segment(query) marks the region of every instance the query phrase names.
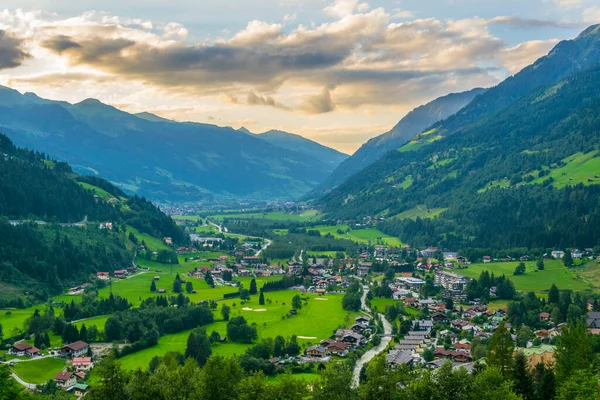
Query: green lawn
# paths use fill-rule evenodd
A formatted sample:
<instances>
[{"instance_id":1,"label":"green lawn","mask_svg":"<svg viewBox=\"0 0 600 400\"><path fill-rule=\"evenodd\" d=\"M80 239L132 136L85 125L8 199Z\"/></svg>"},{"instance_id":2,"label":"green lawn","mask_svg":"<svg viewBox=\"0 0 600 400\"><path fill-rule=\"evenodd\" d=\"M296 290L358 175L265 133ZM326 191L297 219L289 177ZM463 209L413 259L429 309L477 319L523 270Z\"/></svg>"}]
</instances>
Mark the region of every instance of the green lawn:
<instances>
[{"instance_id":1,"label":"green lawn","mask_svg":"<svg viewBox=\"0 0 600 400\"><path fill-rule=\"evenodd\" d=\"M143 240L148 248L155 251L162 250L173 250L173 248L165 244L162 239L156 238L144 233L142 233L133 227L127 225L126 230L127 230L127 234L132 233L135 235L140 243L140 245Z\"/></svg>"},{"instance_id":2,"label":"green lawn","mask_svg":"<svg viewBox=\"0 0 600 400\"><path fill-rule=\"evenodd\" d=\"M5 338L18 335L24 328L25 321L32 316L34 312L36 307L32 307L25 309L0 309L0 325L2 325ZM44 305L38 305L37 308L41 311L43 311L45 307ZM10 315L5 314L9 311Z\"/></svg>"},{"instance_id":3,"label":"green lawn","mask_svg":"<svg viewBox=\"0 0 600 400\"><path fill-rule=\"evenodd\" d=\"M336 231L340 230L344 232L350 227L347 225L336 225L334 226L318 226L312 229L320 230L321 235L330 234L337 238L351 240L360 243L366 243L371 242L373 245L379 242L382 244L386 244L390 246L401 246L402 242L398 238L392 237L374 228L364 229L358 229L350 230L350 232L341 234Z\"/></svg>"},{"instance_id":4,"label":"green lawn","mask_svg":"<svg viewBox=\"0 0 600 400\"><path fill-rule=\"evenodd\" d=\"M415 220L418 217L424 219L432 218L436 217L446 210L445 208L434 208L430 209L423 205L418 205L418 206L403 212L392 217L394 219L404 220L405 219L411 219Z\"/></svg>"},{"instance_id":5,"label":"green lawn","mask_svg":"<svg viewBox=\"0 0 600 400\"><path fill-rule=\"evenodd\" d=\"M45 383L52 378L65 367L66 363L65 359L55 358L44 358L42 359L18 363L17 363L10 369L25 382L36 384Z\"/></svg>"},{"instance_id":6,"label":"green lawn","mask_svg":"<svg viewBox=\"0 0 600 400\"><path fill-rule=\"evenodd\" d=\"M93 191L96 195L100 196L102 199L107 200L114 197L116 197L103 189L84 182L77 182L79 185L88 190L89 190Z\"/></svg>"},{"instance_id":7,"label":"green lawn","mask_svg":"<svg viewBox=\"0 0 600 400\"><path fill-rule=\"evenodd\" d=\"M239 299L235 299L219 302L219 308L222 303L226 303L232 307L231 317L242 315L251 323L256 323L260 339L280 335L288 338L295 334L308 339L299 338L299 343L304 346L317 343L321 340L330 337L339 326L351 326L358 313L349 313L343 310L341 305L342 295L328 295L320 297L328 300L315 300L317 295L304 295L308 300L308 304L302 308L297 316L284 318L291 308L291 298L299 292L289 291L267 292L265 298L272 300L263 306L258 304L258 295L252 296L252 300L241 306ZM120 359L126 368L133 369L138 367L145 368L154 356L160 356L169 351L175 351L184 352L189 331L161 337L158 345ZM213 354L218 354L226 356L240 355L251 345L227 342L229 343L213 345ZM214 330L222 335L226 335L226 322L219 320L205 327L209 334ZM262 312L244 310L241 308L266 309ZM216 319L220 319L220 314L218 309L215 314Z\"/></svg>"},{"instance_id":8,"label":"green lawn","mask_svg":"<svg viewBox=\"0 0 600 400\"><path fill-rule=\"evenodd\" d=\"M98 316L100 317L95 317L87 319L83 321L75 323L74 325L79 329L81 328L84 323L89 330L89 326L90 327L95 325L100 332L104 331L104 327L107 319L108 319L108 316Z\"/></svg>"},{"instance_id":9,"label":"green lawn","mask_svg":"<svg viewBox=\"0 0 600 400\"><path fill-rule=\"evenodd\" d=\"M515 268L520 262L500 262L483 264L483 263L470 264L468 268L455 271L456 273L473 278L478 278L481 272L486 270L490 272L494 272L496 276L504 274L513 281L517 290L528 291L543 292L548 291L553 283L560 289L582 290L589 289L590 285L585 280L578 276L577 271L584 267L578 267L569 269L564 266L560 260L546 260L544 270L536 272L536 261L525 262L526 268L526 274L514 277L513 273Z\"/></svg>"}]
</instances>

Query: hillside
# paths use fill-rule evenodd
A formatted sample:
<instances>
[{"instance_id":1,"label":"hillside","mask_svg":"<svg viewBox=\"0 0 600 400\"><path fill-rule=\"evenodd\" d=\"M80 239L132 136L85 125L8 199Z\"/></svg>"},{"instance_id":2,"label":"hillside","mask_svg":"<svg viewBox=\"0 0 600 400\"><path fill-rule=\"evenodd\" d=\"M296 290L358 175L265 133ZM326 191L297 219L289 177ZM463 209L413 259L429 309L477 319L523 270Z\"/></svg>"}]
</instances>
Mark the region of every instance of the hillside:
<instances>
[{"instance_id":1,"label":"hillside","mask_svg":"<svg viewBox=\"0 0 600 400\"><path fill-rule=\"evenodd\" d=\"M325 211L338 218L352 218L368 215L387 216L387 221L380 226L384 232L398 236L404 241L419 245L437 245L453 249L472 247L506 248L511 247L594 247L600 239L600 194L598 164L598 151L600 147L600 117L597 111L600 107L600 68L596 67L532 92L503 109L462 127L459 134L442 137L435 129L420 136L423 143L411 143L385 157L321 199ZM425 209L439 210L435 218L401 218L416 213L408 212L424 203Z\"/></svg>"},{"instance_id":2,"label":"hillside","mask_svg":"<svg viewBox=\"0 0 600 400\"><path fill-rule=\"evenodd\" d=\"M419 133L436 122L443 120L456 113L468 104L477 96L485 92L485 89L474 89L466 92L449 94L434 100L411 111L403 118L388 132L371 139L360 147L353 155L338 166L335 170L314 193L320 193L330 190L342 183L347 179L376 161L390 151L403 145L413 138L415 134Z\"/></svg>"},{"instance_id":3,"label":"hillside","mask_svg":"<svg viewBox=\"0 0 600 400\"><path fill-rule=\"evenodd\" d=\"M167 216L147 200L137 197L130 197L111 184L99 178L80 176L74 173L69 165L48 158L42 154L18 148L5 136L0 134L0 238L0 292L9 296L0 296L0 307L10 305L17 299L13 291L26 289L35 299L45 301L48 295L62 292L66 288L82 283L98 271L110 271L130 266L133 258L133 245L126 234L126 226L134 227L137 231L160 238L170 236L177 243L187 243L188 239L182 230ZM100 222L113 222L113 229L100 229Z\"/></svg>"},{"instance_id":4,"label":"hillside","mask_svg":"<svg viewBox=\"0 0 600 400\"><path fill-rule=\"evenodd\" d=\"M258 137L231 129L206 124L173 122L145 113L133 115L91 99L75 104L45 100L31 94L24 95L7 88L0 88L0 129L18 145L49 154L72 165L77 172L102 176L126 191L160 201L206 201L243 198L255 199L294 198L305 194L325 179L338 164L330 155L323 159L300 151L290 150L292 145L280 147Z\"/></svg>"},{"instance_id":5,"label":"hillside","mask_svg":"<svg viewBox=\"0 0 600 400\"><path fill-rule=\"evenodd\" d=\"M257 135L258 137L275 146L300 153L306 156L320 160L333 168L337 167L348 158L348 155L331 148L325 146L296 134L275 130L271 130Z\"/></svg>"}]
</instances>

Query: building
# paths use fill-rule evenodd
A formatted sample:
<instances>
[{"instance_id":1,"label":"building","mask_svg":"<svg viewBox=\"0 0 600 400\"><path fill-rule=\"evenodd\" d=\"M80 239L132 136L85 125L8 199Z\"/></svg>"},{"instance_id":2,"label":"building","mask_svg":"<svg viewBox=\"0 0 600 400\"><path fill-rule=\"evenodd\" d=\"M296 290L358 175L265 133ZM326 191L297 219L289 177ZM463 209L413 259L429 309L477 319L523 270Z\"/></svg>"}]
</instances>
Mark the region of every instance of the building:
<instances>
[{"instance_id":1,"label":"building","mask_svg":"<svg viewBox=\"0 0 600 400\"><path fill-rule=\"evenodd\" d=\"M491 257L489 256L483 256L483 262L486 263L490 263L491 261Z\"/></svg>"},{"instance_id":2,"label":"building","mask_svg":"<svg viewBox=\"0 0 600 400\"><path fill-rule=\"evenodd\" d=\"M581 259L583 256L583 252L577 249L574 249L571 253L573 259Z\"/></svg>"},{"instance_id":3,"label":"building","mask_svg":"<svg viewBox=\"0 0 600 400\"><path fill-rule=\"evenodd\" d=\"M589 329L600 329L600 312L588 312L587 318L586 322Z\"/></svg>"},{"instance_id":4,"label":"building","mask_svg":"<svg viewBox=\"0 0 600 400\"><path fill-rule=\"evenodd\" d=\"M64 389L67 389L77 384L76 377L73 373L64 370L58 373L57 373L54 379L54 380L59 388L60 387Z\"/></svg>"},{"instance_id":5,"label":"building","mask_svg":"<svg viewBox=\"0 0 600 400\"><path fill-rule=\"evenodd\" d=\"M420 290L420 289L426 282L421 279L412 277L398 277L400 278L396 278L396 281L400 283L405 287L414 290Z\"/></svg>"},{"instance_id":6,"label":"building","mask_svg":"<svg viewBox=\"0 0 600 400\"><path fill-rule=\"evenodd\" d=\"M431 258L435 257L436 253L439 251L437 247L430 247L426 249L420 251L421 255L425 257Z\"/></svg>"},{"instance_id":7,"label":"building","mask_svg":"<svg viewBox=\"0 0 600 400\"><path fill-rule=\"evenodd\" d=\"M91 357L75 357L73 360L73 368L74 368L76 372L89 372L93 367L93 365Z\"/></svg>"},{"instance_id":8,"label":"building","mask_svg":"<svg viewBox=\"0 0 600 400\"><path fill-rule=\"evenodd\" d=\"M346 355L350 346L346 343L333 341L333 342L327 345L326 348L328 353L331 354L343 356Z\"/></svg>"},{"instance_id":9,"label":"building","mask_svg":"<svg viewBox=\"0 0 600 400\"><path fill-rule=\"evenodd\" d=\"M313 347L309 347L306 351L306 355L312 357L317 358L321 358L325 356L327 351L327 349L321 346L311 346Z\"/></svg>"},{"instance_id":10,"label":"building","mask_svg":"<svg viewBox=\"0 0 600 400\"><path fill-rule=\"evenodd\" d=\"M387 363L394 365L406 365L411 366L414 360L412 355L410 352L399 350L392 350L386 357Z\"/></svg>"},{"instance_id":11,"label":"building","mask_svg":"<svg viewBox=\"0 0 600 400\"><path fill-rule=\"evenodd\" d=\"M125 278L128 274L127 270L116 270L113 272L115 277L120 278Z\"/></svg>"},{"instance_id":12,"label":"building","mask_svg":"<svg viewBox=\"0 0 600 400\"><path fill-rule=\"evenodd\" d=\"M445 271L440 271L436 270L435 275L434 281L435 285L443 287L445 296L450 297L455 301L462 301L466 299L466 289L467 285L471 278L469 278L456 274Z\"/></svg>"},{"instance_id":13,"label":"building","mask_svg":"<svg viewBox=\"0 0 600 400\"><path fill-rule=\"evenodd\" d=\"M82 341L78 341L67 345L61 348L61 354L67 357L80 357L86 354L89 348L89 344Z\"/></svg>"},{"instance_id":14,"label":"building","mask_svg":"<svg viewBox=\"0 0 600 400\"><path fill-rule=\"evenodd\" d=\"M35 347L25 342L21 342L14 345L9 349L8 354L16 356L29 356L31 357L38 356L40 351Z\"/></svg>"},{"instance_id":15,"label":"building","mask_svg":"<svg viewBox=\"0 0 600 400\"><path fill-rule=\"evenodd\" d=\"M88 392L90 388L87 384L83 383L75 384L75 385L69 389L69 392L73 392L73 394L79 398L83 397Z\"/></svg>"},{"instance_id":16,"label":"building","mask_svg":"<svg viewBox=\"0 0 600 400\"><path fill-rule=\"evenodd\" d=\"M106 281L110 279L109 276L109 272L97 272L97 279Z\"/></svg>"},{"instance_id":17,"label":"building","mask_svg":"<svg viewBox=\"0 0 600 400\"><path fill-rule=\"evenodd\" d=\"M556 251L552 251L551 255L553 256L551 257L558 259L562 259L564 256L564 251L560 251L554 250Z\"/></svg>"}]
</instances>

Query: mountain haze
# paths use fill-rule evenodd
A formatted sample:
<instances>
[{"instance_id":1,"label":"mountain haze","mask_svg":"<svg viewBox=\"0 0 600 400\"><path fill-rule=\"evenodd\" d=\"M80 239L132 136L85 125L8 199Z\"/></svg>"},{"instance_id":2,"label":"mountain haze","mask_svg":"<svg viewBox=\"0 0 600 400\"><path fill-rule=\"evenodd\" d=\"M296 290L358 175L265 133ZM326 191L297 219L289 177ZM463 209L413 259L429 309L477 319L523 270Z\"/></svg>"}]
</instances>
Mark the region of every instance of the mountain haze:
<instances>
[{"instance_id":1,"label":"mountain haze","mask_svg":"<svg viewBox=\"0 0 600 400\"><path fill-rule=\"evenodd\" d=\"M49 154L70 163L79 172L102 176L131 193L139 194L160 201L210 201L214 199L233 199L242 198L267 200L277 198L292 199L308 192L324 180L333 170L342 156L315 143L315 155L311 155L305 146L296 145L298 152L290 145L279 147L276 143L286 142L275 138L272 143L268 139L227 128L207 124L169 121L148 113L133 115L92 99L73 104L42 99L32 94L23 94L8 88L0 88L0 127L16 144Z\"/></svg>"},{"instance_id":2,"label":"mountain haze","mask_svg":"<svg viewBox=\"0 0 600 400\"><path fill-rule=\"evenodd\" d=\"M403 118L388 132L371 139L360 147L353 155L338 166L335 170L318 189L320 192L329 190L340 184L353 175L376 161L388 152L401 146L409 141L416 134L421 132L429 126L454 114L471 102L478 95L484 93L485 89L478 88L467 92L450 94L434 100L411 111Z\"/></svg>"}]
</instances>

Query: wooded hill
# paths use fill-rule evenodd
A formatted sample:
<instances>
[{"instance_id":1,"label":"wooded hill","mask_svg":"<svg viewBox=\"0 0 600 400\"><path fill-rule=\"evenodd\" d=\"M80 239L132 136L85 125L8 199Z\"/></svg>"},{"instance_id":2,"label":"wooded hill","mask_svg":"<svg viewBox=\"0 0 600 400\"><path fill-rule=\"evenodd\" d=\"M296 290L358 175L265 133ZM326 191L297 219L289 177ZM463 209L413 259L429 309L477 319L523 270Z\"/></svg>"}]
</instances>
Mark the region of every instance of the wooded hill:
<instances>
[{"instance_id":1,"label":"wooded hill","mask_svg":"<svg viewBox=\"0 0 600 400\"><path fill-rule=\"evenodd\" d=\"M0 284L6 297L0 299L0 303L21 302L10 288L26 288L29 293L45 301L46 295L60 293L64 288L79 284L92 274L99 271L111 271L129 266L133 258L133 244L128 242L125 232L125 225L132 226L141 232L157 237L172 237L175 243L187 243L188 239L184 233L172 220L146 199L126 196L122 191L102 179L91 177L83 177L73 173L70 165L52 160L42 154L18 148L5 136L0 134L0 238ZM99 229L100 222L113 222L113 229Z\"/></svg>"},{"instance_id":2,"label":"wooded hill","mask_svg":"<svg viewBox=\"0 0 600 400\"><path fill-rule=\"evenodd\" d=\"M474 123L469 107L495 91L491 89L458 114L472 117L453 117L417 137L407 144L358 174L320 201L331 217L350 219L370 215L386 216L387 220L380 229L415 245L439 245L448 249L475 247L503 248L512 247L592 247L600 241L600 187L600 165L598 156L600 132L600 68L592 67L567 78L536 89L510 103L507 107L486 114ZM572 65L588 65L593 55L600 62L600 28L592 27L574 41L559 44L550 54L552 68L540 61L536 62L538 68L528 69L509 80L514 82L551 69L554 77L566 75L573 71ZM445 209L437 218L395 219L398 214L424 204L429 209ZM518 97L524 87L512 92L507 85L505 98ZM440 133L450 123L461 128L450 134L448 129ZM572 59L574 42L582 59ZM555 66L568 66L567 70L558 71ZM537 82L552 80L531 77Z\"/></svg>"}]
</instances>

